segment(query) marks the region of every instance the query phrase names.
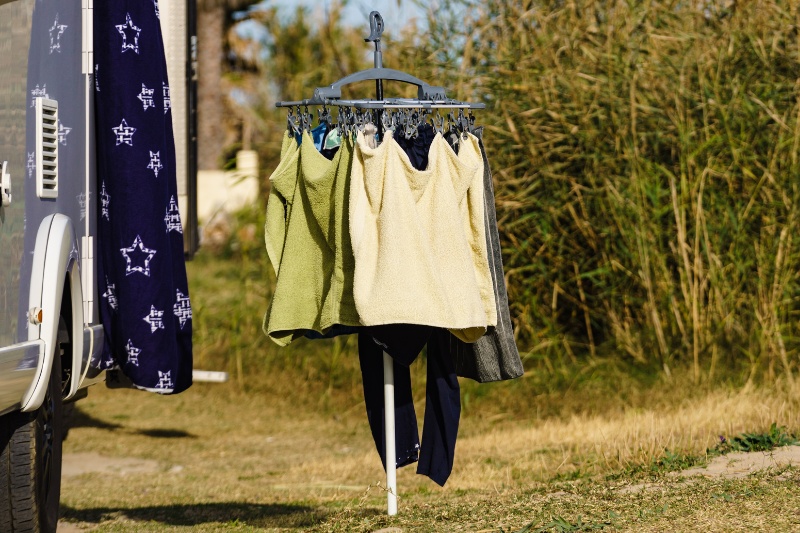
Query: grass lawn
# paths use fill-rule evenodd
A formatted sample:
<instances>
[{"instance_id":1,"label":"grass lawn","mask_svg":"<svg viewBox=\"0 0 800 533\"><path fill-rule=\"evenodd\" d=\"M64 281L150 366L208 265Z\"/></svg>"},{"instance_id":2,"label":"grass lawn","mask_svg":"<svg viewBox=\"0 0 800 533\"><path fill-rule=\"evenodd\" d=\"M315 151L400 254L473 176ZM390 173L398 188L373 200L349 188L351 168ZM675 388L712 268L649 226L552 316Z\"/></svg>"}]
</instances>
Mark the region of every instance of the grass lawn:
<instances>
[{"instance_id":1,"label":"grass lawn","mask_svg":"<svg viewBox=\"0 0 800 533\"><path fill-rule=\"evenodd\" d=\"M721 432L728 435L746 429L766 429L771 421L797 428L800 402L787 395L763 391L709 392L702 401L655 409L625 408L594 415L538 418L534 415L489 419L474 411L463 416L454 472L444 489L407 468L399 470L399 516L385 517L385 494L377 483L384 477L369 434L362 404L335 411L300 408L292 399L236 392L231 385L197 385L182 395L168 397L96 386L81 403L65 446L65 454L92 453L112 459L133 458L149 461L150 471L111 471L65 476L62 491L62 522L94 531L371 531L395 526L405 531L665 531L800 530L800 470L790 466L775 467L737 478L684 478L669 473L706 461L704 450L715 445Z\"/></svg>"},{"instance_id":2,"label":"grass lawn","mask_svg":"<svg viewBox=\"0 0 800 533\"><path fill-rule=\"evenodd\" d=\"M740 375L695 387L689 370L673 369L672 377L607 358L598 358L576 364L526 356L526 375L516 381L493 384L462 383L462 415L453 473L444 488L415 473L412 466L398 470L399 514L391 519L385 515L384 475L367 426L354 340L298 341L284 350L271 345L259 330L268 299L270 278L258 239L241 240L239 258L222 259L202 254L188 264L194 311L195 368L229 371L232 380L225 384L197 384L183 394L167 397L131 390L111 390L97 384L77 406L65 450L67 464L62 487L62 529L116 532L210 531L372 531L394 527L406 531L560 532L571 531L800 531L800 470L758 452L762 465L755 472L741 471L725 476L680 476L683 469L702 466L721 452L771 448L792 442L800 424L800 394L778 380L771 386L744 385ZM411 366L419 420L424 410L424 363Z\"/></svg>"}]
</instances>

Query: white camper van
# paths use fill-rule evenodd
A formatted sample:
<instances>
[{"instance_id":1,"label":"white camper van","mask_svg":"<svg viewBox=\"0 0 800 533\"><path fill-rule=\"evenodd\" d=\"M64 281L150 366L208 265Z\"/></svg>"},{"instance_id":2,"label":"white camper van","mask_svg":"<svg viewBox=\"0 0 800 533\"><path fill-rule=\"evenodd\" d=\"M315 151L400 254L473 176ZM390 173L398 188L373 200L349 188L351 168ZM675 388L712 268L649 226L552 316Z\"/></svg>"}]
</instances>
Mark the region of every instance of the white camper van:
<instances>
[{"instance_id":1,"label":"white camper van","mask_svg":"<svg viewBox=\"0 0 800 533\"><path fill-rule=\"evenodd\" d=\"M104 337L97 310L98 292L96 276L96 193L93 147L94 143L92 33L92 0L0 0L0 207L0 533L55 532L59 506L64 404L86 396L86 387L105 379L105 374L92 369L90 362L101 351ZM178 167L178 180L187 253L191 254L197 242L193 207L195 164L193 110L194 9L191 0L161 0L161 19L168 56ZM57 20L37 20L35 6L46 1L59 1ZM44 55L58 53L60 68L49 72L42 68Z\"/></svg>"}]
</instances>

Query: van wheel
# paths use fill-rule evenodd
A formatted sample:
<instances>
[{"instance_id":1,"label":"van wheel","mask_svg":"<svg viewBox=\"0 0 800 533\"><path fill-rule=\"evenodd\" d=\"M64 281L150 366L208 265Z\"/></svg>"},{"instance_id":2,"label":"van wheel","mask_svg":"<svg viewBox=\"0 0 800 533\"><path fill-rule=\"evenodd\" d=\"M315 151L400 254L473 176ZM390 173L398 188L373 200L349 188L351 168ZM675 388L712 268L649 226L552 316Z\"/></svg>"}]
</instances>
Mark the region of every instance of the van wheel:
<instances>
[{"instance_id":1,"label":"van wheel","mask_svg":"<svg viewBox=\"0 0 800 533\"><path fill-rule=\"evenodd\" d=\"M47 392L43 403L35 413L13 412L0 418L0 530L4 533L55 533L58 519L61 482L63 415L61 373L61 360L57 351L51 371Z\"/></svg>"}]
</instances>

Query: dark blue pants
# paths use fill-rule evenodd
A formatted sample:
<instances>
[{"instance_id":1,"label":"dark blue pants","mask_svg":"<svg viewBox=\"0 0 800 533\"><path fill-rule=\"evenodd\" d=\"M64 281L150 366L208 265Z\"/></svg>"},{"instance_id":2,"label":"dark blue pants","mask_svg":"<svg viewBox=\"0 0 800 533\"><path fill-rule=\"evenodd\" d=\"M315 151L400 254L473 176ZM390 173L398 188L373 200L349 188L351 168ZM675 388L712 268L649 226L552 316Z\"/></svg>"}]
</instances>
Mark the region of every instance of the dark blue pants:
<instances>
[{"instance_id":1,"label":"dark blue pants","mask_svg":"<svg viewBox=\"0 0 800 533\"><path fill-rule=\"evenodd\" d=\"M452 470L460 415L460 390L449 349L449 333L445 330L424 326L400 324L365 328L359 334L358 343L366 407L370 428L384 468L386 464L384 439L383 352L387 352L393 359L395 390L395 441L398 467L419 461L417 473L427 476L443 487ZM428 349L426 400L422 444L419 443L417 420L412 398L409 366L427 343Z\"/></svg>"}]
</instances>

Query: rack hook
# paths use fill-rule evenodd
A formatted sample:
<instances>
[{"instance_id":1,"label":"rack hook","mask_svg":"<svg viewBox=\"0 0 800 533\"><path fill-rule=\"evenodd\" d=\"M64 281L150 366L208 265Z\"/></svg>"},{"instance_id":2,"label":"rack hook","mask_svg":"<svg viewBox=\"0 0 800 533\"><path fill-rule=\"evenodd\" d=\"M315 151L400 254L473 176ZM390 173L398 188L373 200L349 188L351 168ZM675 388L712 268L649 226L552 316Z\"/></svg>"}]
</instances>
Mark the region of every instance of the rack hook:
<instances>
[{"instance_id":1,"label":"rack hook","mask_svg":"<svg viewBox=\"0 0 800 533\"><path fill-rule=\"evenodd\" d=\"M375 42L377 47L381 39L381 36L384 30L384 22L382 17L378 11L373 11L369 14L370 30L370 35L365 40L365 42Z\"/></svg>"}]
</instances>

